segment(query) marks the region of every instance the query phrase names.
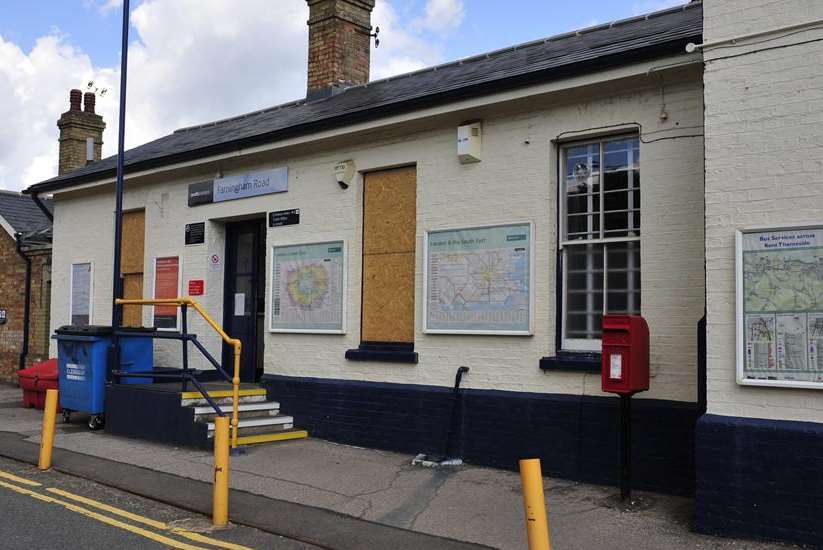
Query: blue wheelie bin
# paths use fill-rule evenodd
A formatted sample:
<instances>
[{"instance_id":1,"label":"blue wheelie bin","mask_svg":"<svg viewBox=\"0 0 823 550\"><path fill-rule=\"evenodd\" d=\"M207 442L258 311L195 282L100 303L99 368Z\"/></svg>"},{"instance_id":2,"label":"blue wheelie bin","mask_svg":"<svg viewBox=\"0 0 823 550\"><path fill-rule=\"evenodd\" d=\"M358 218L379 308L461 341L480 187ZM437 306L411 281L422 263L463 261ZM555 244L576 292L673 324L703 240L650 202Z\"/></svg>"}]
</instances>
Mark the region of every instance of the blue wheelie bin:
<instances>
[{"instance_id":1,"label":"blue wheelie bin","mask_svg":"<svg viewBox=\"0 0 823 550\"><path fill-rule=\"evenodd\" d=\"M118 340L120 348L120 370L124 372L153 372L153 338L149 335L157 330L153 327L123 327L118 330ZM153 378L146 377L120 377L119 384L153 384Z\"/></svg>"},{"instance_id":2,"label":"blue wheelie bin","mask_svg":"<svg viewBox=\"0 0 823 550\"><path fill-rule=\"evenodd\" d=\"M112 328L108 326L64 326L57 329L54 337L58 342L59 399L66 421L72 412L78 411L90 414L88 425L93 430L101 428L104 423L105 399L105 389L107 378L107 365L108 349L111 344Z\"/></svg>"}]
</instances>

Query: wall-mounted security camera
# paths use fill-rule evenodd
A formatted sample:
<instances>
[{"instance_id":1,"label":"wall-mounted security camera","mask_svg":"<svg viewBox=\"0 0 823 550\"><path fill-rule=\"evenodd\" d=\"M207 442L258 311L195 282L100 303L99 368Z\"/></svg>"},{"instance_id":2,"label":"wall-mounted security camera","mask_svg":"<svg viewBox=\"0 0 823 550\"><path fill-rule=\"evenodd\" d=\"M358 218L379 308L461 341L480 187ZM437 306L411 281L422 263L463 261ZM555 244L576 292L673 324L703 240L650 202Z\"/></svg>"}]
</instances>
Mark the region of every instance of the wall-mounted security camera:
<instances>
[{"instance_id":1,"label":"wall-mounted security camera","mask_svg":"<svg viewBox=\"0 0 823 550\"><path fill-rule=\"evenodd\" d=\"M355 168L353 160L348 160L337 163L334 168L335 179L342 189L347 189L352 182L355 174Z\"/></svg>"}]
</instances>

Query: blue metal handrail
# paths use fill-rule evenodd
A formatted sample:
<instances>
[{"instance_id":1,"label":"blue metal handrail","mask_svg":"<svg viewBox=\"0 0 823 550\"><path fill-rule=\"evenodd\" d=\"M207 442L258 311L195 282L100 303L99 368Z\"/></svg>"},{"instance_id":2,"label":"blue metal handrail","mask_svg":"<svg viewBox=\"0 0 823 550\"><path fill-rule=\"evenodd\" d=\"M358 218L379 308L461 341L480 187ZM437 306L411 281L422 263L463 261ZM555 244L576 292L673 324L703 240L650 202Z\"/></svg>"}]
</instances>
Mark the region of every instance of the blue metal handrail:
<instances>
[{"instance_id":1,"label":"blue metal handrail","mask_svg":"<svg viewBox=\"0 0 823 550\"><path fill-rule=\"evenodd\" d=\"M186 392L190 381L220 417L226 415L202 387L196 377L200 371L189 368L188 342L192 342L201 353L222 376L227 382L231 383L232 379L207 349L199 341L196 334L188 333L187 304L180 304L181 312L181 332L168 332L129 330L115 330L116 335L120 337L148 337L154 339L161 339L180 340L182 344L182 367L177 374L172 372L158 373L151 371L132 371L128 372L118 370L111 372L117 382L123 377L165 379L181 380L182 384L182 391Z\"/></svg>"}]
</instances>

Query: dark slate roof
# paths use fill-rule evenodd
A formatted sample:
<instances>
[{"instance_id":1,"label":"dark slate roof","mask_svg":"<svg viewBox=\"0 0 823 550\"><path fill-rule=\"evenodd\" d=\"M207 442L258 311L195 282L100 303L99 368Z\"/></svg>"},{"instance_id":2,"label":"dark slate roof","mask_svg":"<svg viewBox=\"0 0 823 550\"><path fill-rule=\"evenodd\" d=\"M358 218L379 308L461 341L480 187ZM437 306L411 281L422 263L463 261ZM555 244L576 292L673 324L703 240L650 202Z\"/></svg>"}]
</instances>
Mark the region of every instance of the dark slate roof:
<instances>
[{"instance_id":1,"label":"dark slate roof","mask_svg":"<svg viewBox=\"0 0 823 550\"><path fill-rule=\"evenodd\" d=\"M35 203L31 197L12 191L0 191L0 214L12 227L15 233L27 233L51 228L51 222ZM52 201L48 200L42 201L51 212L53 208Z\"/></svg>"},{"instance_id":2,"label":"dark slate roof","mask_svg":"<svg viewBox=\"0 0 823 550\"><path fill-rule=\"evenodd\" d=\"M223 120L183 129L125 152L126 172L155 167L321 130L421 108L561 78L670 54L683 54L686 42L700 40L702 36L702 2L694 1L686 5L565 34L350 88L332 97L309 102L302 100ZM70 173L34 185L25 192L45 192L115 175L116 160L113 156L80 168Z\"/></svg>"}]
</instances>

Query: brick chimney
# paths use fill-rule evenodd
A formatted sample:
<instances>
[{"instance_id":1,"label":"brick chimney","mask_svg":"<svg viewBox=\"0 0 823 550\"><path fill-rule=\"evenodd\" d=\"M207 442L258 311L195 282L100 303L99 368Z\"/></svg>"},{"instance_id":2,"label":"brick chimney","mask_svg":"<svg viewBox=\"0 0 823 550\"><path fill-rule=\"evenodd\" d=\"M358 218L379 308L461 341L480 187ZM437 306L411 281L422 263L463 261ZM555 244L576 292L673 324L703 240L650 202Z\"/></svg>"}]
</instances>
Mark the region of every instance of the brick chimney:
<instances>
[{"instance_id":1,"label":"brick chimney","mask_svg":"<svg viewBox=\"0 0 823 550\"><path fill-rule=\"evenodd\" d=\"M59 163L58 176L84 166L89 162L100 160L102 156L103 132L106 126L101 115L95 114L95 94L90 92L83 94L80 90L72 89L69 96L70 107L68 111L62 114L57 124L60 131L59 140ZM81 100L84 106L81 111Z\"/></svg>"},{"instance_id":2,"label":"brick chimney","mask_svg":"<svg viewBox=\"0 0 823 550\"><path fill-rule=\"evenodd\" d=\"M310 11L308 23L309 31L308 74L307 99L316 99L329 96L350 86L367 83L369 79L370 55L371 12L375 5L375 0L307 0Z\"/></svg>"}]
</instances>

